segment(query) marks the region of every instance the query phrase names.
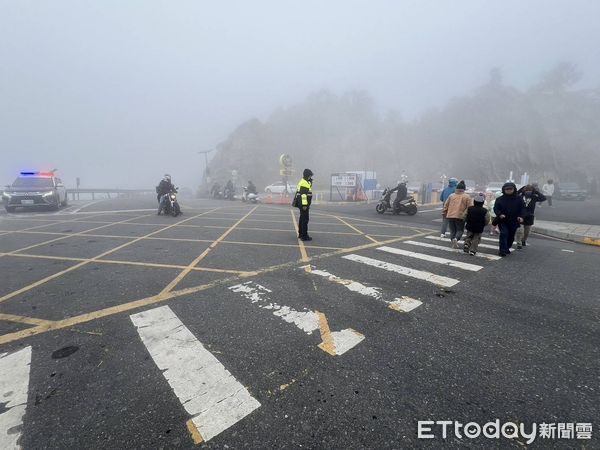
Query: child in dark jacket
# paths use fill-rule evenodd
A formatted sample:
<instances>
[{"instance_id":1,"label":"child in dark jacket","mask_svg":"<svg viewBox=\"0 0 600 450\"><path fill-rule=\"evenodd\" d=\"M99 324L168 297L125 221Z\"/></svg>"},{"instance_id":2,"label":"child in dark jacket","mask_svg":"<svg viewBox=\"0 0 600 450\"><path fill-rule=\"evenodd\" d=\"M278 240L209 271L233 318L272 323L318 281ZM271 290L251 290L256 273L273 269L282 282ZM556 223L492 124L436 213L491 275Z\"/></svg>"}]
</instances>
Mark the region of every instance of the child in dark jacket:
<instances>
[{"instance_id":1,"label":"child in dark jacket","mask_svg":"<svg viewBox=\"0 0 600 450\"><path fill-rule=\"evenodd\" d=\"M466 224L467 235L464 241L464 252L475 256L484 230L485 226L489 224L491 219L488 209L484 207L485 197L483 193L479 193L474 199L474 205L467 208L464 214L464 217Z\"/></svg>"}]
</instances>

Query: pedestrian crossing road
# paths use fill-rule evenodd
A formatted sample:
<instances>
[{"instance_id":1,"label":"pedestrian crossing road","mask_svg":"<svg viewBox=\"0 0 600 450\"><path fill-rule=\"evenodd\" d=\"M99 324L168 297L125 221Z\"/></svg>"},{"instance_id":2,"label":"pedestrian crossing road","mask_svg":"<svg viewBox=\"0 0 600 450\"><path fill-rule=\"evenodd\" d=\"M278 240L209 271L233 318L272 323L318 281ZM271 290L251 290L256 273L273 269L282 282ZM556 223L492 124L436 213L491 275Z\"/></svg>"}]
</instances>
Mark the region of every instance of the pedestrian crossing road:
<instances>
[{"instance_id":1,"label":"pedestrian crossing road","mask_svg":"<svg viewBox=\"0 0 600 450\"><path fill-rule=\"evenodd\" d=\"M28 218L15 214L0 221L0 262L5 278L0 296L0 405L0 448L192 448L197 446L269 448L310 447L396 447L413 443L413 415L425 410L411 402L400 405L406 389L421 390L421 369L436 383L429 360L409 359L457 339L451 322L476 325L470 318L477 301L468 294L506 268L508 261L497 257L493 238L487 238L475 257L450 247L450 242L429 229L316 212L311 217L311 246L296 240L297 216L286 208L188 204L184 218L157 217L145 211L87 212ZM409 371L404 379L388 372L390 367ZM373 446L377 432L384 440Z\"/></svg>"}]
</instances>

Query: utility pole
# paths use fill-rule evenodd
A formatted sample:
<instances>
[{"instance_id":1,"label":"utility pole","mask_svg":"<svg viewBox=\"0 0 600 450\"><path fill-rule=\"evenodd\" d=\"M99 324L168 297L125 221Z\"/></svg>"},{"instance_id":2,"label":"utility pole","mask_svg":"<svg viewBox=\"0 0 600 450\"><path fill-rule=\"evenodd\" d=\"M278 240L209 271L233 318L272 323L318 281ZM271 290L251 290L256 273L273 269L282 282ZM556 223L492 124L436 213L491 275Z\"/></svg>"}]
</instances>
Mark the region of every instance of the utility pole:
<instances>
[{"instance_id":1,"label":"utility pole","mask_svg":"<svg viewBox=\"0 0 600 450\"><path fill-rule=\"evenodd\" d=\"M198 151L198 154L204 154L205 159L204 176L204 181L207 182L208 176L208 153L210 153L215 149L210 149L212 150L202 151Z\"/></svg>"}]
</instances>

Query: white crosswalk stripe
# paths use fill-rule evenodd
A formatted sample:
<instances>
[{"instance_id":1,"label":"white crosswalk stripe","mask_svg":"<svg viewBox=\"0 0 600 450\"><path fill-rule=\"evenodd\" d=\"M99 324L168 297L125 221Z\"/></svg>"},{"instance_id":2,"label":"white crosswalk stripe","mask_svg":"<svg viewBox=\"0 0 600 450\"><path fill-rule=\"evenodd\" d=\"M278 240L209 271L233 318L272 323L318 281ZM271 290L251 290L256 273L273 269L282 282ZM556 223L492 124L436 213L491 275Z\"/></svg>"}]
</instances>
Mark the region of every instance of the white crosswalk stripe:
<instances>
[{"instance_id":1,"label":"white crosswalk stripe","mask_svg":"<svg viewBox=\"0 0 600 450\"><path fill-rule=\"evenodd\" d=\"M397 255L410 257L445 265L465 270L476 272L484 268L482 266L443 258L421 253L412 252L388 246L384 246L376 249L378 250Z\"/></svg>"},{"instance_id":2,"label":"white crosswalk stripe","mask_svg":"<svg viewBox=\"0 0 600 450\"><path fill-rule=\"evenodd\" d=\"M417 246L449 252L456 253L463 253L463 251L459 249L453 249L453 248L429 243L410 240L406 241L403 241L402 244L405 244ZM484 258L490 260L498 260L502 258L498 256L480 252L477 252L476 257Z\"/></svg>"},{"instance_id":3,"label":"white crosswalk stripe","mask_svg":"<svg viewBox=\"0 0 600 450\"><path fill-rule=\"evenodd\" d=\"M459 280L434 274L429 272L414 269L367 257L355 254L350 254L342 257L342 258L359 263L397 273L406 276L422 280L444 287L451 287L459 283Z\"/></svg>"},{"instance_id":4,"label":"white crosswalk stripe","mask_svg":"<svg viewBox=\"0 0 600 450\"><path fill-rule=\"evenodd\" d=\"M11 353L4 353L0 354L0 403L4 405L2 409L4 410L0 415L0 449L7 450L20 449L19 440L21 436L21 428L26 410L30 375L30 368L32 353L32 348L29 346L18 351Z\"/></svg>"},{"instance_id":5,"label":"white crosswalk stripe","mask_svg":"<svg viewBox=\"0 0 600 450\"><path fill-rule=\"evenodd\" d=\"M196 338L168 306L164 306L129 316L148 351L185 409L192 417L191 421L201 438L197 443L209 440L244 418L261 405L248 391Z\"/></svg>"},{"instance_id":6,"label":"white crosswalk stripe","mask_svg":"<svg viewBox=\"0 0 600 450\"><path fill-rule=\"evenodd\" d=\"M388 305L389 308L401 312L408 312L416 308L422 304L422 301L405 296L389 301L383 298L382 289L377 287L370 287L355 281L341 278L326 271L316 269L311 267L311 270L307 273L320 276L331 282L345 286L349 290L364 296L373 298L381 301Z\"/></svg>"},{"instance_id":7,"label":"white crosswalk stripe","mask_svg":"<svg viewBox=\"0 0 600 450\"><path fill-rule=\"evenodd\" d=\"M425 236L425 238L439 241L446 242L450 245L450 240L447 238L443 238L439 236L427 235L429 236ZM484 248L498 250L498 246L488 245L490 244L484 244L480 243L479 246L480 248Z\"/></svg>"}]
</instances>

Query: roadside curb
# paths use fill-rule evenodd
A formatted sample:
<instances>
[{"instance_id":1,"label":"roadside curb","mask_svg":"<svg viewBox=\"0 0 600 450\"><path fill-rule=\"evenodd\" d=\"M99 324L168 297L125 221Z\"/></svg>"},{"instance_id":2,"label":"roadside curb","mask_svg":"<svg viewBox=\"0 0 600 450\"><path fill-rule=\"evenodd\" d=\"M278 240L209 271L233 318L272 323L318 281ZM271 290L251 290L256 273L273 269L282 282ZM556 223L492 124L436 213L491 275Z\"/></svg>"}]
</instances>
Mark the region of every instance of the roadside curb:
<instances>
[{"instance_id":1,"label":"roadside curb","mask_svg":"<svg viewBox=\"0 0 600 450\"><path fill-rule=\"evenodd\" d=\"M551 222L533 226L532 231L539 234L584 244L596 246L600 247L600 235L598 230L600 227L596 226L554 222Z\"/></svg>"}]
</instances>

